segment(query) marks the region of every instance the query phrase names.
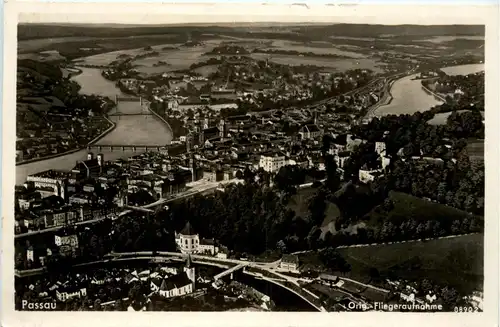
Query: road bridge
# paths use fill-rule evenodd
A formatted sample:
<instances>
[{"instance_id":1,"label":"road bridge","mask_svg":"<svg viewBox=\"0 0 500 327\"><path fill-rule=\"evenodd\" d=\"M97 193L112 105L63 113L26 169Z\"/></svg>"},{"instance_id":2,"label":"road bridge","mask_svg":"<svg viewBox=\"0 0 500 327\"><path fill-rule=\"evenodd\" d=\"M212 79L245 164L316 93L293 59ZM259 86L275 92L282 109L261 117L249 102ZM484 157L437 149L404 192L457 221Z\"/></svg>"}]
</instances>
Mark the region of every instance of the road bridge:
<instances>
[{"instance_id":1,"label":"road bridge","mask_svg":"<svg viewBox=\"0 0 500 327\"><path fill-rule=\"evenodd\" d=\"M220 278L228 274L231 274L238 270L243 269L243 273L250 275L256 276L260 279L268 281L286 289L302 298L319 311L327 311L321 306L318 297L297 285L293 285L287 280L286 276L281 275L263 267L257 267L256 263L232 259L224 259L215 257L211 257L199 255L192 255L191 257L194 263L205 265L212 265L221 267L231 265L237 262L237 266L233 266L214 278ZM102 263L118 261L149 259L149 260L158 259L162 257L177 257L179 260L185 258L185 254L177 252L167 252L159 251L155 253L152 251L142 251L138 252L124 252L120 253L112 252L105 256L106 259L85 263L75 265L75 267L80 266L85 266ZM16 270L14 274L18 277L24 277L42 274L46 271L42 268L37 269L27 270L22 271ZM256 272L245 271L245 266L251 266Z\"/></svg>"},{"instance_id":2,"label":"road bridge","mask_svg":"<svg viewBox=\"0 0 500 327\"><path fill-rule=\"evenodd\" d=\"M241 263L226 270L214 276L214 278L216 281L228 275L230 275L232 280L233 272L234 272L242 269L248 265L246 264Z\"/></svg>"},{"instance_id":3,"label":"road bridge","mask_svg":"<svg viewBox=\"0 0 500 327\"><path fill-rule=\"evenodd\" d=\"M152 114L148 108L148 102L144 101L142 97L123 97L115 96L115 101L116 105L115 110L108 115L111 116L136 115L150 115Z\"/></svg>"},{"instance_id":4,"label":"road bridge","mask_svg":"<svg viewBox=\"0 0 500 327\"><path fill-rule=\"evenodd\" d=\"M306 301L318 310L324 312L326 311L319 301L318 297L305 289L295 282L293 278L280 274L265 266L267 264L249 261L245 261L234 259L226 259L195 254L190 256L194 263L219 266L227 265L233 265L230 268L215 276L214 279L217 280L236 271L243 269L243 273L273 283L294 293ZM107 255L116 259L126 260L126 258L133 258L155 256L167 256L172 257L185 258L185 254L178 252L173 252L159 251L154 254L150 251L142 251L138 252L124 252L118 253L114 252ZM247 271L245 267L251 267L252 271ZM274 263L266 263L269 265Z\"/></svg>"},{"instance_id":5,"label":"road bridge","mask_svg":"<svg viewBox=\"0 0 500 327\"><path fill-rule=\"evenodd\" d=\"M123 207L129 210L137 211L147 213L152 213L156 212L154 210L142 207L130 206L128 205Z\"/></svg>"},{"instance_id":6,"label":"road bridge","mask_svg":"<svg viewBox=\"0 0 500 327\"><path fill-rule=\"evenodd\" d=\"M118 116L149 116L154 115L150 112L140 113L124 113L116 112L108 115L109 117Z\"/></svg>"},{"instance_id":7,"label":"road bridge","mask_svg":"<svg viewBox=\"0 0 500 327\"><path fill-rule=\"evenodd\" d=\"M102 151L106 150L110 151L135 152L149 152L147 151L159 152L167 150L167 145L137 145L115 144L94 144L92 145L88 145L87 148L88 151Z\"/></svg>"}]
</instances>

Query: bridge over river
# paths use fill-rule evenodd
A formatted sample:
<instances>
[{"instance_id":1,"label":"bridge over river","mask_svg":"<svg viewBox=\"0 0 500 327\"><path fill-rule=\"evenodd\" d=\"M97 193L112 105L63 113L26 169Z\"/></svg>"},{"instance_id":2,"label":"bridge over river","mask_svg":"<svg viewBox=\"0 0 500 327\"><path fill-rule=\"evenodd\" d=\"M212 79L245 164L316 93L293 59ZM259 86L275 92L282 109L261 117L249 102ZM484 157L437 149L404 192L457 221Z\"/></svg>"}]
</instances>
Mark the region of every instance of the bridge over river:
<instances>
[{"instance_id":1,"label":"bridge over river","mask_svg":"<svg viewBox=\"0 0 500 327\"><path fill-rule=\"evenodd\" d=\"M31 174L50 169L71 170L77 161L85 160L89 150L102 153L106 161L129 157L145 151L155 151L160 150L171 142L173 136L169 125L160 117L150 111L148 102L143 99L123 94L113 82L104 79L99 69L79 67L83 72L70 78L82 87L79 94L93 94L105 96L117 100L118 105L108 114L109 118L115 125L113 129L90 144L90 148L86 147L78 151L72 151L62 155L16 166L16 184L22 184L26 181L26 177Z\"/></svg>"},{"instance_id":2,"label":"bridge over river","mask_svg":"<svg viewBox=\"0 0 500 327\"><path fill-rule=\"evenodd\" d=\"M111 151L131 152L160 151L166 149L172 138L168 124L149 109L149 102L140 97L133 97L115 96L116 107L108 115L109 119L116 125L115 129L92 144L88 145L87 150L92 151Z\"/></svg>"},{"instance_id":3,"label":"bridge over river","mask_svg":"<svg viewBox=\"0 0 500 327\"><path fill-rule=\"evenodd\" d=\"M117 144L97 144L95 145L91 145L87 146L87 151L99 151L97 152L108 151L112 152L115 151L120 151L124 152L128 151L137 152L145 152L152 151L159 152L167 150L167 145L139 145Z\"/></svg>"},{"instance_id":4,"label":"bridge over river","mask_svg":"<svg viewBox=\"0 0 500 327\"><path fill-rule=\"evenodd\" d=\"M254 280L266 284L266 290L271 283L284 291L289 295L295 295L307 306L311 309L324 312L326 311L318 297L314 294L298 285L295 278L278 273L270 268L276 266L279 262L265 263L237 260L238 259L226 259L195 254L191 256L193 263L200 265L206 265L218 267L225 270L214 276L214 280L225 278L243 278L247 281ZM142 251L140 252L111 252L102 260L74 265L73 267L81 267L90 266L98 264L109 264L114 262L143 260L160 262L163 260L185 261L186 255L178 252L156 251ZM16 277L20 278L34 276L42 274L47 271L42 268L36 269L15 271ZM238 272L242 275L233 276Z\"/></svg>"},{"instance_id":5,"label":"bridge over river","mask_svg":"<svg viewBox=\"0 0 500 327\"><path fill-rule=\"evenodd\" d=\"M142 97L123 97L115 96L115 100L116 106L114 110L108 114L109 117L120 116L142 116L140 115L146 116L150 116L154 114L148 109L148 102L144 101Z\"/></svg>"}]
</instances>

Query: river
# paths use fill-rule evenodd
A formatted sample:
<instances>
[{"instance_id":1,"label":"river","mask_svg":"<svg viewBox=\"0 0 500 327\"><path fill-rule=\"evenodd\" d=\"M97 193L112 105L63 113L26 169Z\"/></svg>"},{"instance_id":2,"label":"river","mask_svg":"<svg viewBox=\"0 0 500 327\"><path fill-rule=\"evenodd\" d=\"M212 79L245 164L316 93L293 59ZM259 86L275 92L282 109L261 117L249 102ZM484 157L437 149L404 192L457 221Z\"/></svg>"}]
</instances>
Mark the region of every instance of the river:
<instances>
[{"instance_id":1,"label":"river","mask_svg":"<svg viewBox=\"0 0 500 327\"><path fill-rule=\"evenodd\" d=\"M99 141L98 144L111 144L164 145L169 144L172 139L171 131L158 119L154 116L122 116L120 117L110 117L116 125L116 128ZM69 170L73 168L77 161L85 160L87 153L86 149L73 153L54 158L16 166L16 184L22 184L26 181L26 177L31 174L50 169ZM78 67L83 72L71 78L81 85L80 94L96 94L114 99L115 95L122 96L126 96L111 82L102 77L99 69ZM115 160L119 158L124 158L138 154L138 152L102 151L105 160ZM129 105L125 103L122 111L128 111Z\"/></svg>"},{"instance_id":2,"label":"river","mask_svg":"<svg viewBox=\"0 0 500 327\"><path fill-rule=\"evenodd\" d=\"M443 103L435 99L435 97L428 94L422 89L421 80L413 79L417 76L416 75L410 75L397 80L393 83L390 89L392 100L386 105L381 106L376 109L373 114L375 116L382 116L390 114L412 114L418 111L424 112L434 106Z\"/></svg>"},{"instance_id":3,"label":"river","mask_svg":"<svg viewBox=\"0 0 500 327\"><path fill-rule=\"evenodd\" d=\"M392 100L387 104L379 107L371 114L375 116L382 116L390 114L412 114L418 111L422 112L428 110L432 107L443 103L435 98L435 97L427 93L422 89L421 80L414 79L417 75L415 74L396 80L392 85L390 89ZM484 64L469 64L467 65L444 67L440 69L448 75L465 75L482 71L484 71Z\"/></svg>"},{"instance_id":4,"label":"river","mask_svg":"<svg viewBox=\"0 0 500 327\"><path fill-rule=\"evenodd\" d=\"M101 70L97 68L91 68L79 67L75 67L83 71L79 74L72 77L71 79L76 82L81 86L80 92L81 94L92 95L92 94L97 95L108 97L114 101L115 95L127 97L127 95L123 94L115 85L112 81L107 80L101 76Z\"/></svg>"},{"instance_id":5,"label":"river","mask_svg":"<svg viewBox=\"0 0 500 327\"><path fill-rule=\"evenodd\" d=\"M98 144L120 144L125 143L129 144L152 145L168 144L172 138L171 133L162 122L152 117L145 118L141 116L123 116L118 119L114 116L113 120L117 126L113 131L100 140ZM397 80L393 84L390 91L392 98L391 102L376 109L372 115L379 116L390 114L412 114L418 111L425 111L441 103L422 89L420 80L413 80L417 75L410 75ZM87 152L83 150L76 153L23 165L16 167L16 184L21 184L25 182L27 175L49 169L55 169L68 170L74 167L76 161L85 159ZM81 94L98 94L112 98L116 95L122 96L124 94L111 82L103 78L99 69L80 67L82 73L71 78L82 86ZM137 154L129 152L116 152L102 151L106 160L112 160ZM463 67L460 71L464 71Z\"/></svg>"},{"instance_id":6,"label":"river","mask_svg":"<svg viewBox=\"0 0 500 327\"><path fill-rule=\"evenodd\" d=\"M470 64L454 66L446 67L442 68L441 70L448 75L452 76L459 75L466 75L480 72L485 70L484 62L479 64Z\"/></svg>"}]
</instances>

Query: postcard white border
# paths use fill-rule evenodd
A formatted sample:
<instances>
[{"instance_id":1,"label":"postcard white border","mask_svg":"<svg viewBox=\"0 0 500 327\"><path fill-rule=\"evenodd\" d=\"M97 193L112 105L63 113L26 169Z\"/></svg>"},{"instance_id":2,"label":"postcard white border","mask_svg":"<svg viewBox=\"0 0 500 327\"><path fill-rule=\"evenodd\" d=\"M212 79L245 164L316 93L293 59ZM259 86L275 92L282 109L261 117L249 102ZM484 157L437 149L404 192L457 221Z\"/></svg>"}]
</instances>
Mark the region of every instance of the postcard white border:
<instances>
[{"instance_id":1,"label":"postcard white border","mask_svg":"<svg viewBox=\"0 0 500 327\"><path fill-rule=\"evenodd\" d=\"M498 6L494 5L388 5L329 6L312 4L307 7L275 4L182 4L168 5L137 3L41 3L24 2L5 2L4 43L4 83L2 143L3 147L2 178L2 254L1 261L2 281L1 325L8 327L19 326L134 326L154 325L189 326L330 326L402 326L494 326L498 318L498 224L499 146L499 76L499 43ZM14 258L13 243L14 220L13 213L15 174L15 123L16 47L18 14L29 12L41 15L66 13L67 22L76 22L75 13L93 15L101 13L127 19L129 23L137 23L133 18L152 20L161 17L170 17L172 22L190 21L195 22L211 22L258 21L311 22L315 21L378 24L486 24L486 29L486 132L485 156L486 168L485 285L484 312L477 314L432 313L261 313L139 312L135 313L101 312L14 312Z\"/></svg>"}]
</instances>

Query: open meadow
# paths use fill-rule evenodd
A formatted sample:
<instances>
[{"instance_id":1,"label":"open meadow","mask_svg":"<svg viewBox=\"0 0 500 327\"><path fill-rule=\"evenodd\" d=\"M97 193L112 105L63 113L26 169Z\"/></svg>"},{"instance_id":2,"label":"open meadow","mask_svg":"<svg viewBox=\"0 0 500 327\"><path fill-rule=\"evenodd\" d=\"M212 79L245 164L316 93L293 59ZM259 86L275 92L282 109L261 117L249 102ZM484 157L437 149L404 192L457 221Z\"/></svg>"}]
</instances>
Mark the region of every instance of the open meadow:
<instances>
[{"instance_id":1,"label":"open meadow","mask_svg":"<svg viewBox=\"0 0 500 327\"><path fill-rule=\"evenodd\" d=\"M203 54L212 50L220 41L215 40L206 43L202 46L190 47L186 47L179 44L177 49L171 49L163 50L163 46L158 46L152 47L155 52L156 50L159 54L158 56L143 58L133 61L134 64L139 72L149 74L154 74L164 72L187 69L194 63L204 60ZM154 66L160 61L167 62L167 66Z\"/></svg>"},{"instance_id":2,"label":"open meadow","mask_svg":"<svg viewBox=\"0 0 500 327\"><path fill-rule=\"evenodd\" d=\"M483 262L484 234L470 234L425 241L409 241L356 247L338 248L337 250L351 266L351 270L347 274L334 271L332 273L376 286L384 286L372 279L371 270L376 269L382 277L397 278L412 280L428 279L442 285L449 285L465 293L483 289ZM299 255L301 266L306 267L325 267L317 253L305 253ZM357 291L366 289L362 288Z\"/></svg>"},{"instance_id":3,"label":"open meadow","mask_svg":"<svg viewBox=\"0 0 500 327\"><path fill-rule=\"evenodd\" d=\"M47 51L28 53L19 54L18 57L19 60L28 59L42 62L59 61L67 59L59 53L59 52L55 50L50 50L52 51Z\"/></svg>"},{"instance_id":4,"label":"open meadow","mask_svg":"<svg viewBox=\"0 0 500 327\"><path fill-rule=\"evenodd\" d=\"M84 37L75 36L71 37L46 38L30 40L18 40L18 53L25 53L36 52L56 44L62 43L84 41L90 41L103 40L95 37Z\"/></svg>"},{"instance_id":5,"label":"open meadow","mask_svg":"<svg viewBox=\"0 0 500 327\"><path fill-rule=\"evenodd\" d=\"M469 291L482 289L484 234L473 234L456 237L425 241L400 243L359 247L342 248L338 250L351 265L352 269L350 276L365 282L370 280L369 272L370 268L376 268L380 273L384 274L392 270L401 278L416 279L422 279L427 278L445 284L449 284L458 289ZM405 267L410 262L417 263L411 270Z\"/></svg>"},{"instance_id":6,"label":"open meadow","mask_svg":"<svg viewBox=\"0 0 500 327\"><path fill-rule=\"evenodd\" d=\"M264 60L269 59L269 61L285 65L297 66L304 65L323 67L325 71L337 71L341 72L352 69L369 69L375 72L383 72L384 63L371 59L366 58L353 60L354 59L340 59L323 57L311 57L295 55L281 55L275 54L253 53L252 52L251 57L258 60Z\"/></svg>"},{"instance_id":7,"label":"open meadow","mask_svg":"<svg viewBox=\"0 0 500 327\"><path fill-rule=\"evenodd\" d=\"M418 40L421 41L437 43L440 43L458 40L480 40L484 41L484 36L434 36L429 38Z\"/></svg>"},{"instance_id":8,"label":"open meadow","mask_svg":"<svg viewBox=\"0 0 500 327\"><path fill-rule=\"evenodd\" d=\"M207 77L212 74L216 72L218 69L219 65L209 65L205 66L199 67L198 68L191 70L191 71L199 74L205 77Z\"/></svg>"},{"instance_id":9,"label":"open meadow","mask_svg":"<svg viewBox=\"0 0 500 327\"><path fill-rule=\"evenodd\" d=\"M394 191L390 191L388 197L393 204L393 208L388 212L379 213L375 208L364 217L369 221L367 223L374 227L380 227L384 222L389 221L396 224L400 224L404 219L413 219L418 222L426 223L428 221L438 220L444 223L446 222L451 224L455 220L461 221L470 216L470 214L462 210L449 206L420 198L406 193Z\"/></svg>"},{"instance_id":10,"label":"open meadow","mask_svg":"<svg viewBox=\"0 0 500 327\"><path fill-rule=\"evenodd\" d=\"M273 40L271 46L266 48L264 47L261 49L277 50L296 51L300 53L306 53L310 52L314 54L323 55L335 55L348 57L353 58L366 58L367 56L358 52L342 50L330 43L326 42L304 43L294 42L283 40Z\"/></svg>"}]
</instances>

